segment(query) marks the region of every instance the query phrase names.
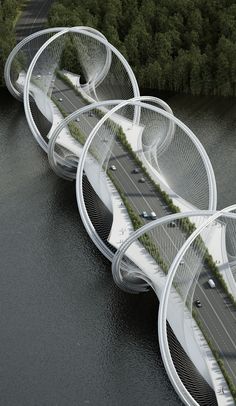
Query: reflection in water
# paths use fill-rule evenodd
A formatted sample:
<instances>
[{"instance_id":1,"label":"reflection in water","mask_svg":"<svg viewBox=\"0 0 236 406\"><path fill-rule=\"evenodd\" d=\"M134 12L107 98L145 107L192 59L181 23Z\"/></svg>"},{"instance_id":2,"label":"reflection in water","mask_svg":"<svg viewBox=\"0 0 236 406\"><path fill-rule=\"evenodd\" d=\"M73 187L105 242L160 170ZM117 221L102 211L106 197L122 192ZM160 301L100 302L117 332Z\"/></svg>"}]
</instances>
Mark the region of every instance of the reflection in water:
<instances>
[{"instance_id":1,"label":"reflection in water","mask_svg":"<svg viewBox=\"0 0 236 406\"><path fill-rule=\"evenodd\" d=\"M0 106L0 169L1 173L0 218L1 229L0 238L1 273L0 284L1 312L0 316L1 358L1 402L4 406L33 405L79 405L88 404L97 406L150 405L156 404L172 406L181 404L166 376L158 349L156 325L157 304L154 294L138 295L125 294L114 285L111 275L110 264L102 257L88 237L80 220L76 204L74 184L60 179L53 174L49 167L46 157L32 138L26 122L21 104L13 100L7 92L2 91Z\"/></svg>"},{"instance_id":2,"label":"reflection in water","mask_svg":"<svg viewBox=\"0 0 236 406\"><path fill-rule=\"evenodd\" d=\"M0 106L0 168L1 172L0 219L1 228L0 239L1 273L0 285L1 311L0 317L1 333L1 403L5 405L80 405L87 404L99 406L148 405L176 406L181 404L171 386L164 371L157 344L156 318L157 304L153 294L133 295L125 294L114 285L111 275L109 263L100 255L87 235L80 220L76 205L74 184L57 178L49 168L47 159L31 136L23 112L23 107L5 91L1 91ZM209 98L182 96L170 96L168 101L177 116L189 125L206 148L214 167L218 187L220 208L236 202L234 167L236 104L233 99Z\"/></svg>"}]
</instances>

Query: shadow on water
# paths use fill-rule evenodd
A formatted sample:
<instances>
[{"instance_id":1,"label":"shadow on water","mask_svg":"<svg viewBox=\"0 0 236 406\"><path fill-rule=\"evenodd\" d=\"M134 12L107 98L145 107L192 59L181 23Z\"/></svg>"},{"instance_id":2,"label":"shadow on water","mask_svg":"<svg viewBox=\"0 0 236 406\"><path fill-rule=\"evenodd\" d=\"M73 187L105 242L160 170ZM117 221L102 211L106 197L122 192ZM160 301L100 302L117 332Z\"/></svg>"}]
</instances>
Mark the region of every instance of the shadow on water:
<instances>
[{"instance_id":1,"label":"shadow on water","mask_svg":"<svg viewBox=\"0 0 236 406\"><path fill-rule=\"evenodd\" d=\"M221 209L232 204L236 203L236 184L235 179L236 165L235 161L236 139L236 99L232 97L200 96L181 95L165 92L158 92L154 90L146 89L142 89L141 94L150 94L157 97L163 98L171 107L175 115L187 125L195 134L200 140L209 156L215 173L218 192L218 208Z\"/></svg>"},{"instance_id":2,"label":"shadow on water","mask_svg":"<svg viewBox=\"0 0 236 406\"><path fill-rule=\"evenodd\" d=\"M0 169L1 173L0 218L1 227L0 244L1 268L0 273L1 323L1 404L12 406L23 404L78 405L89 404L99 406L118 405L150 405L157 404L174 406L181 404L174 392L166 376L158 349L156 328L157 304L153 293L134 296L124 293L115 286L112 279L110 265L97 250L89 238L80 220L76 204L74 183L61 180L53 174L48 165L47 158L36 144L29 131L21 105L3 90L0 100Z\"/></svg>"},{"instance_id":3,"label":"shadow on water","mask_svg":"<svg viewBox=\"0 0 236 406\"><path fill-rule=\"evenodd\" d=\"M147 405L159 404L165 406L180 405L164 371L158 348L156 324L158 306L154 294L130 295L121 291L114 285L108 261L101 256L89 238L80 220L76 204L74 183L59 179L50 170L46 157L36 144L29 131L21 104L13 99L6 91L1 91L0 106L0 164L1 178L0 213L1 231L0 235L1 275L0 293L2 308L1 317L2 387L1 396L3 404L12 406L22 404L79 405L87 404L96 405ZM216 174L219 196L219 206L223 207L236 201L236 188L227 186L235 184L235 103L233 99L205 98L195 98L188 96L167 95L166 99L178 117L188 124L200 139L209 154ZM224 174L221 170L224 162Z\"/></svg>"}]
</instances>

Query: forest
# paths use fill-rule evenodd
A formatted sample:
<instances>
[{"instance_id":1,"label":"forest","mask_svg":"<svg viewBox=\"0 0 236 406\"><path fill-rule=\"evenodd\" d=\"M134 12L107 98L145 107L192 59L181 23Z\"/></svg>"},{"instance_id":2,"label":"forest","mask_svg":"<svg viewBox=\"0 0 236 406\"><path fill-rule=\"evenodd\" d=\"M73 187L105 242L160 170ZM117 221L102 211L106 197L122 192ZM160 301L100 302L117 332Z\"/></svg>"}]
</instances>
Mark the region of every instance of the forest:
<instances>
[{"instance_id":1,"label":"forest","mask_svg":"<svg viewBox=\"0 0 236 406\"><path fill-rule=\"evenodd\" d=\"M117 47L128 60L136 75L141 88L148 88L178 92L190 93L194 95L213 95L236 96L236 0L85 0L58 0L53 4L48 17L48 26L70 26L83 25L92 26L102 32L113 45ZM64 63L65 67L73 68L76 63L76 57L73 51L73 47L69 47L64 57Z\"/></svg>"},{"instance_id":2,"label":"forest","mask_svg":"<svg viewBox=\"0 0 236 406\"><path fill-rule=\"evenodd\" d=\"M24 2L21 0L2 0L0 3L0 86L4 86L4 79L3 75L5 62L10 52L14 46L15 42L15 37L14 28L17 16L18 16L20 5Z\"/></svg>"}]
</instances>

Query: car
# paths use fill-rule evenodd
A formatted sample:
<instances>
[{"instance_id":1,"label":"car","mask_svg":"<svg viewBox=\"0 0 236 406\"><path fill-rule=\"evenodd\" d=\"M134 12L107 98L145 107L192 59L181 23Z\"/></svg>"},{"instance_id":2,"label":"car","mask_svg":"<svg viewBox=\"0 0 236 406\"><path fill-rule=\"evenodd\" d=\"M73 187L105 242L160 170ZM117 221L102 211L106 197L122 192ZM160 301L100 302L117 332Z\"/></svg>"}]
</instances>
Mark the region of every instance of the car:
<instances>
[{"instance_id":1,"label":"car","mask_svg":"<svg viewBox=\"0 0 236 406\"><path fill-rule=\"evenodd\" d=\"M181 260L179 264L182 265L184 265L185 261L183 260Z\"/></svg>"},{"instance_id":2,"label":"car","mask_svg":"<svg viewBox=\"0 0 236 406\"><path fill-rule=\"evenodd\" d=\"M148 215L146 211L143 211L141 214L142 217L144 218L148 218Z\"/></svg>"},{"instance_id":3,"label":"car","mask_svg":"<svg viewBox=\"0 0 236 406\"><path fill-rule=\"evenodd\" d=\"M61 98L59 98L58 101L62 102L64 100Z\"/></svg>"},{"instance_id":4,"label":"car","mask_svg":"<svg viewBox=\"0 0 236 406\"><path fill-rule=\"evenodd\" d=\"M39 73L37 76L37 79L40 79L41 77L41 75Z\"/></svg>"},{"instance_id":5,"label":"car","mask_svg":"<svg viewBox=\"0 0 236 406\"><path fill-rule=\"evenodd\" d=\"M93 116L93 113L90 111L89 110L88 116L91 117Z\"/></svg>"},{"instance_id":6,"label":"car","mask_svg":"<svg viewBox=\"0 0 236 406\"><path fill-rule=\"evenodd\" d=\"M144 183L145 182L145 178L143 177L142 176L139 180L140 183Z\"/></svg>"},{"instance_id":7,"label":"car","mask_svg":"<svg viewBox=\"0 0 236 406\"><path fill-rule=\"evenodd\" d=\"M211 288L215 288L216 287L215 283L213 279L209 279L208 282L208 283Z\"/></svg>"},{"instance_id":8,"label":"car","mask_svg":"<svg viewBox=\"0 0 236 406\"><path fill-rule=\"evenodd\" d=\"M139 168L134 168L132 172L132 173L137 174L139 173Z\"/></svg>"},{"instance_id":9,"label":"car","mask_svg":"<svg viewBox=\"0 0 236 406\"><path fill-rule=\"evenodd\" d=\"M75 121L78 122L80 122L80 118L78 116Z\"/></svg>"},{"instance_id":10,"label":"car","mask_svg":"<svg viewBox=\"0 0 236 406\"><path fill-rule=\"evenodd\" d=\"M176 227L176 223L173 221L172 221L169 223L169 227Z\"/></svg>"},{"instance_id":11,"label":"car","mask_svg":"<svg viewBox=\"0 0 236 406\"><path fill-rule=\"evenodd\" d=\"M201 306L202 308L202 305L199 299L198 298L195 302L196 307L200 308Z\"/></svg>"},{"instance_id":12,"label":"car","mask_svg":"<svg viewBox=\"0 0 236 406\"><path fill-rule=\"evenodd\" d=\"M116 171L116 169L117 169L115 165L111 165L110 168L112 171Z\"/></svg>"},{"instance_id":13,"label":"car","mask_svg":"<svg viewBox=\"0 0 236 406\"><path fill-rule=\"evenodd\" d=\"M153 211L150 213L150 218L153 220L155 220L157 217L156 213Z\"/></svg>"}]
</instances>

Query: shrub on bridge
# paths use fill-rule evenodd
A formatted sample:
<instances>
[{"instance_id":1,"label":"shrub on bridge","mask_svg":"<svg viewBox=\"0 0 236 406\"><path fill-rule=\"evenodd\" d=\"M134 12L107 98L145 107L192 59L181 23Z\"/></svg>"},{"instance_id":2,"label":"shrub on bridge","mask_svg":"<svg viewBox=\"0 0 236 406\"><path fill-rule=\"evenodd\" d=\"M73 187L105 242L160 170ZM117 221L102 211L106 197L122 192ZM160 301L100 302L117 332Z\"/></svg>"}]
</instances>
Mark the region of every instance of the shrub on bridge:
<instances>
[{"instance_id":1,"label":"shrub on bridge","mask_svg":"<svg viewBox=\"0 0 236 406\"><path fill-rule=\"evenodd\" d=\"M225 380L226 381L232 396L235 401L236 401L236 386L233 382L231 377L225 367L224 362L219 352L215 347L212 341L209 339L204 327L202 323L199 319L197 314L195 310L193 308L192 313L192 315L200 329L217 363L218 364L223 376L224 376Z\"/></svg>"},{"instance_id":2,"label":"shrub on bridge","mask_svg":"<svg viewBox=\"0 0 236 406\"><path fill-rule=\"evenodd\" d=\"M108 170L108 174L111 180L119 194L126 208L133 226L134 230L136 230L140 228L145 224L141 219L139 215L133 208L129 202L123 191L121 189L113 175ZM139 239L140 243L144 246L147 251L153 258L158 264L165 273L169 272L168 271L168 267L165 263L161 256L157 246L156 245L152 240L146 232L145 234L139 237Z\"/></svg>"}]
</instances>

